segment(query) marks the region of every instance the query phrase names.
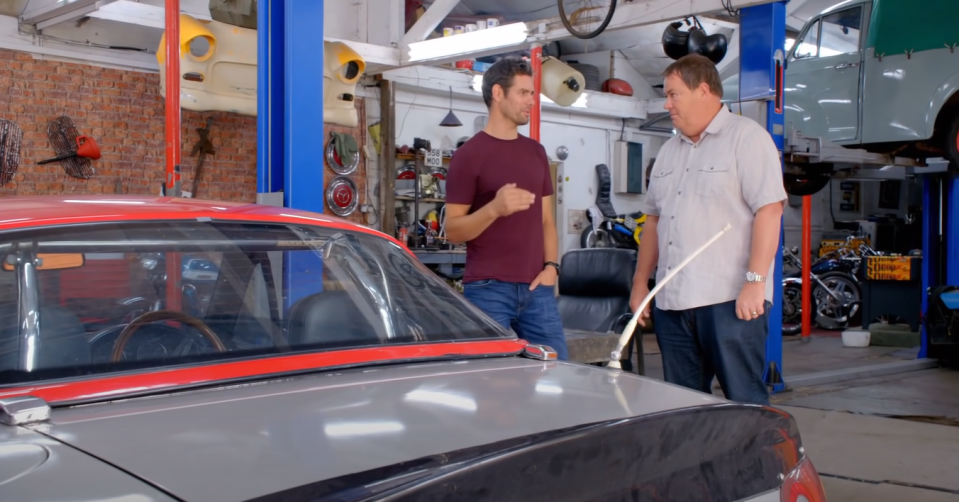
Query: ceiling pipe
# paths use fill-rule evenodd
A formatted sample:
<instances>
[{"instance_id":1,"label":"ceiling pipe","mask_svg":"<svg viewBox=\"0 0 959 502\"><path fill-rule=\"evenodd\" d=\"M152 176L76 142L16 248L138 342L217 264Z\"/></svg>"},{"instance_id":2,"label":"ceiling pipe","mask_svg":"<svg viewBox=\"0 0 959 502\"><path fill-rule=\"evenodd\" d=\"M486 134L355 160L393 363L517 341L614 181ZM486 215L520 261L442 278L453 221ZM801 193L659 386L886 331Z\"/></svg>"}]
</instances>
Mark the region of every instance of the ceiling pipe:
<instances>
[{"instance_id":1,"label":"ceiling pipe","mask_svg":"<svg viewBox=\"0 0 959 502\"><path fill-rule=\"evenodd\" d=\"M180 197L180 161L181 147L180 137L181 131L180 96L180 28L179 24L180 6L179 0L165 0L165 82L165 158L166 164L164 190L166 196Z\"/></svg>"}]
</instances>

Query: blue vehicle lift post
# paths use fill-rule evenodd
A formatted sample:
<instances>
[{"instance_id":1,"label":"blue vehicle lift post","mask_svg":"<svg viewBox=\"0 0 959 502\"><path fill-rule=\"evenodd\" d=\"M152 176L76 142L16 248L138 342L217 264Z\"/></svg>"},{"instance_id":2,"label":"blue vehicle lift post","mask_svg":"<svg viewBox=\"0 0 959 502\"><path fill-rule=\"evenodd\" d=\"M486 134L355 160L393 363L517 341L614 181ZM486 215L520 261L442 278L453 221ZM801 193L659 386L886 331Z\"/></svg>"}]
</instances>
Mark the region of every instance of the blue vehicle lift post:
<instances>
[{"instance_id":1,"label":"blue vehicle lift post","mask_svg":"<svg viewBox=\"0 0 959 502\"><path fill-rule=\"evenodd\" d=\"M742 9L739 18L740 56L739 101L763 101L766 105L766 128L773 138L782 158L784 142L783 94L785 54L786 1L781 1ZM782 392L786 387L782 375L782 282L783 278L782 257L782 232L775 260L775 275L767 280L773 281L775 294L772 308L769 313L769 333L766 346L766 368L764 379L773 393Z\"/></svg>"},{"instance_id":2,"label":"blue vehicle lift post","mask_svg":"<svg viewBox=\"0 0 959 502\"><path fill-rule=\"evenodd\" d=\"M258 4L258 68L257 117L258 157L257 162L258 202L280 205L280 192L284 207L320 213L324 211L324 167L317 167L317 152L323 150L324 127L323 118L323 50L324 0L261 0ZM316 255L299 252L295 256L286 252L284 259L284 299L287 308L300 298L320 291L323 264Z\"/></svg>"},{"instance_id":3,"label":"blue vehicle lift post","mask_svg":"<svg viewBox=\"0 0 959 502\"><path fill-rule=\"evenodd\" d=\"M922 311L924 318L928 311L928 292L933 288L944 285L959 285L959 177L951 173L939 175L923 175L923 194L922 215L923 221L922 292ZM926 322L921 324L921 345L918 358L930 358L930 350ZM944 351L954 357L954 349L939 349L932 357L940 357Z\"/></svg>"}]
</instances>

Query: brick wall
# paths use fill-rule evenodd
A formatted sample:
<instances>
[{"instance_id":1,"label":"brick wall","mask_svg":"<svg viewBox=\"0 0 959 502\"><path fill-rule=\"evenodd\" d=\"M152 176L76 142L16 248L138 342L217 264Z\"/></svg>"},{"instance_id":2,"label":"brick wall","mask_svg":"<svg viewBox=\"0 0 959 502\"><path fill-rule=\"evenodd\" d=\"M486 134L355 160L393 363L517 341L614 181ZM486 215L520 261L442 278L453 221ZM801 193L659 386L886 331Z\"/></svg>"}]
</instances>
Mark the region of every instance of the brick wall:
<instances>
[{"instance_id":1,"label":"brick wall","mask_svg":"<svg viewBox=\"0 0 959 502\"><path fill-rule=\"evenodd\" d=\"M16 122L23 131L20 163L14 180L0 188L0 196L13 195L104 193L158 194L164 177L164 100L159 94L159 74L119 70L79 64L35 59L31 54L0 50L0 118ZM210 138L217 154L206 158L197 197L252 203L256 197L256 118L223 112L198 112L182 110L182 188L191 191L198 158L188 156L199 137L195 130L204 126L208 117L212 119ZM47 124L61 115L69 116L80 133L93 137L101 148L102 158L93 162L96 173L92 179L78 179L67 175L59 162L37 166L36 161L56 156L46 134ZM365 114L361 99L357 104L362 122L359 127L350 129L327 125L325 144L331 131L350 132L362 146L365 139ZM360 189L361 201L365 203L365 183L366 163L364 158L353 176ZM357 211L351 219L362 221L364 216ZM333 172L325 168L327 180Z\"/></svg>"}]
</instances>

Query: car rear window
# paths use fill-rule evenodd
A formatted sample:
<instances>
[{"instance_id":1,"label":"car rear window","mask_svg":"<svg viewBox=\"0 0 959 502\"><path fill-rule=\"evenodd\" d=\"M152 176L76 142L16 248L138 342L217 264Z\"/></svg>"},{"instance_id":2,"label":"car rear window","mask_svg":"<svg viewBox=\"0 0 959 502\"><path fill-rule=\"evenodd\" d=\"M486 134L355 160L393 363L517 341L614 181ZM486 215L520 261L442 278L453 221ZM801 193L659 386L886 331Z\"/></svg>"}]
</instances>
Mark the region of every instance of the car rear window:
<instances>
[{"instance_id":1,"label":"car rear window","mask_svg":"<svg viewBox=\"0 0 959 502\"><path fill-rule=\"evenodd\" d=\"M115 223L52 228L0 234L3 268L0 275L0 385L145 368L160 368L230 359L401 344L414 344L514 337L467 302L396 243L376 235L321 226L223 222L177 222Z\"/></svg>"}]
</instances>

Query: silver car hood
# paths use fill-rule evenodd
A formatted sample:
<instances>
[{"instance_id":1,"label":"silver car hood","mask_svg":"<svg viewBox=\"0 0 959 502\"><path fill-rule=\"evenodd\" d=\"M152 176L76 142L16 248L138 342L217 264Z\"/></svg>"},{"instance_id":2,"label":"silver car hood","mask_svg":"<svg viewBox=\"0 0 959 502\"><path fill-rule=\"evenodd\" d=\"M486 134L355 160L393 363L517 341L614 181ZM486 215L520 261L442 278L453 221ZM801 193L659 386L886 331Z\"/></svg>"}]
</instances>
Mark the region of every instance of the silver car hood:
<instances>
[{"instance_id":1,"label":"silver car hood","mask_svg":"<svg viewBox=\"0 0 959 502\"><path fill-rule=\"evenodd\" d=\"M217 502L244 500L323 480L425 456L571 426L725 402L718 398L624 373L613 379L614 373L600 367L503 357L498 359L393 366L311 375L273 381L54 410L51 420L36 429L142 478L184 500Z\"/></svg>"}]
</instances>

